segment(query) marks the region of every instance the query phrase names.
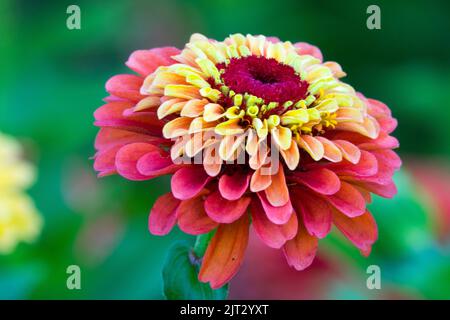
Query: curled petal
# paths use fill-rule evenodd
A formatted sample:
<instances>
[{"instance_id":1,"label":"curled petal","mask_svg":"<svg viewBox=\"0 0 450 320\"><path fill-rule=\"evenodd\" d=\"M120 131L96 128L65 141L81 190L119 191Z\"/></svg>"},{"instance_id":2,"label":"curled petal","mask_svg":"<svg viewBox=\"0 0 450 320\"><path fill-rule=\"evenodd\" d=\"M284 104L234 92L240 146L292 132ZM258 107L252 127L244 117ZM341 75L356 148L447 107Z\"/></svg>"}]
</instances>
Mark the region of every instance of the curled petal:
<instances>
[{"instance_id":1,"label":"curled petal","mask_svg":"<svg viewBox=\"0 0 450 320\"><path fill-rule=\"evenodd\" d=\"M302 216L304 224L309 234L318 238L323 238L330 232L332 221L332 212L330 207L326 200L312 193L305 190L295 189L292 191L292 201L295 211Z\"/></svg>"},{"instance_id":2,"label":"curled petal","mask_svg":"<svg viewBox=\"0 0 450 320\"><path fill-rule=\"evenodd\" d=\"M288 128L280 126L279 127L273 128L271 132L272 137L281 150L285 150L289 148L291 144L292 140L292 131Z\"/></svg>"},{"instance_id":3,"label":"curled petal","mask_svg":"<svg viewBox=\"0 0 450 320\"><path fill-rule=\"evenodd\" d=\"M286 163L287 167L291 170L295 170L297 167L300 160L300 154L299 152L297 143L293 140L292 139L290 147L286 150L280 150L280 152Z\"/></svg>"},{"instance_id":4,"label":"curled petal","mask_svg":"<svg viewBox=\"0 0 450 320\"><path fill-rule=\"evenodd\" d=\"M287 223L293 213L293 209L290 200L285 205L276 207L270 204L264 192L258 192L257 194L261 202L263 208L269 220L274 223L281 225Z\"/></svg>"},{"instance_id":5,"label":"curled petal","mask_svg":"<svg viewBox=\"0 0 450 320\"><path fill-rule=\"evenodd\" d=\"M302 172L300 171L293 173L292 178L294 180L297 182L305 185L311 189L321 194L327 195L331 195L339 191L341 185L339 177L332 171L328 169L324 168L318 168Z\"/></svg>"},{"instance_id":6,"label":"curled petal","mask_svg":"<svg viewBox=\"0 0 450 320\"><path fill-rule=\"evenodd\" d=\"M204 204L206 212L210 218L217 222L222 223L231 223L235 221L241 217L245 213L250 201L250 197L243 197L237 200L228 200L222 197L218 190L207 197Z\"/></svg>"},{"instance_id":7,"label":"curled petal","mask_svg":"<svg viewBox=\"0 0 450 320\"><path fill-rule=\"evenodd\" d=\"M171 187L174 197L181 200L185 200L193 197L199 193L209 181L211 178L207 175L202 166L190 166L188 167L184 167L180 169L172 176L171 183Z\"/></svg>"},{"instance_id":8,"label":"curled petal","mask_svg":"<svg viewBox=\"0 0 450 320\"><path fill-rule=\"evenodd\" d=\"M173 64L175 61L170 57L179 54L180 50L174 47L163 47L149 50L138 50L133 52L130 56L126 63L129 68L143 76L146 76L152 73L160 66L165 66Z\"/></svg>"},{"instance_id":9,"label":"curled petal","mask_svg":"<svg viewBox=\"0 0 450 320\"><path fill-rule=\"evenodd\" d=\"M324 158L332 162L341 162L343 157L340 148L336 146L333 142L323 137L318 136L320 137L316 137L322 144L324 148Z\"/></svg>"},{"instance_id":10,"label":"curled petal","mask_svg":"<svg viewBox=\"0 0 450 320\"><path fill-rule=\"evenodd\" d=\"M298 224L298 231L296 236L291 240L287 241L283 248L283 251L289 265L293 267L299 271L303 270L310 266L314 259L317 251L318 245L318 239L314 236L310 235L307 231L305 227L299 219Z\"/></svg>"},{"instance_id":11,"label":"curled petal","mask_svg":"<svg viewBox=\"0 0 450 320\"><path fill-rule=\"evenodd\" d=\"M288 222L285 224L280 225L272 223L267 217L263 209L259 200L253 199L251 203L252 224L256 232L263 242L270 247L275 248L280 248L289 240L296 236L298 225L297 216L296 214L292 214Z\"/></svg>"},{"instance_id":12,"label":"curled petal","mask_svg":"<svg viewBox=\"0 0 450 320\"><path fill-rule=\"evenodd\" d=\"M310 55L320 60L321 62L323 59L323 57L321 52L319 48L315 46L305 42L297 42L299 43L295 43L294 45L300 55Z\"/></svg>"},{"instance_id":13,"label":"curled petal","mask_svg":"<svg viewBox=\"0 0 450 320\"><path fill-rule=\"evenodd\" d=\"M207 233L209 232L218 226L217 222L213 221L206 213L204 206L203 194L198 195L200 196L187 200L181 201L176 211L176 215L178 220L178 225L181 230L186 233L193 235L197 235Z\"/></svg>"},{"instance_id":14,"label":"curled petal","mask_svg":"<svg viewBox=\"0 0 450 320\"><path fill-rule=\"evenodd\" d=\"M149 176L140 173L137 167L138 160L145 155L151 152L158 151L158 148L153 145L146 143L133 143L124 146L118 151L115 160L115 165L118 173L124 177L131 180L146 180L150 178Z\"/></svg>"},{"instance_id":15,"label":"curled petal","mask_svg":"<svg viewBox=\"0 0 450 320\"><path fill-rule=\"evenodd\" d=\"M363 150L361 152L361 156L357 164L353 164L349 162L345 161L338 163L328 165L327 167L335 172L340 175L362 176L363 177L371 176L377 173L378 169L378 162L376 157L371 153Z\"/></svg>"},{"instance_id":16,"label":"curled petal","mask_svg":"<svg viewBox=\"0 0 450 320\"><path fill-rule=\"evenodd\" d=\"M203 282L209 282L213 289L219 288L229 281L238 270L243 260L244 254L248 243L249 227L249 220L248 215L244 215L242 218L231 224L221 224L216 233L209 244L203 259L199 274L199 280Z\"/></svg>"},{"instance_id":17,"label":"curled petal","mask_svg":"<svg viewBox=\"0 0 450 320\"><path fill-rule=\"evenodd\" d=\"M151 210L148 223L150 232L155 235L163 235L168 234L176 223L176 212L181 200L175 199L170 192L159 197L156 201Z\"/></svg>"},{"instance_id":18,"label":"curled petal","mask_svg":"<svg viewBox=\"0 0 450 320\"><path fill-rule=\"evenodd\" d=\"M214 177L218 175L220 173L222 165L222 160L219 155L216 151L216 147L213 145L205 149L205 151L203 155L203 165L206 172L209 176Z\"/></svg>"},{"instance_id":19,"label":"curled petal","mask_svg":"<svg viewBox=\"0 0 450 320\"><path fill-rule=\"evenodd\" d=\"M314 137L307 135L303 135L299 137L298 142L299 146L303 148L305 151L309 153L312 158L316 161L317 161L323 158L324 154L324 147L322 143L317 139Z\"/></svg>"},{"instance_id":20,"label":"curled petal","mask_svg":"<svg viewBox=\"0 0 450 320\"><path fill-rule=\"evenodd\" d=\"M202 115L206 104L207 104L208 100L204 99L203 100L197 99L192 99L194 100L189 100L183 107L181 111L180 115L193 118Z\"/></svg>"},{"instance_id":21,"label":"curled petal","mask_svg":"<svg viewBox=\"0 0 450 320\"><path fill-rule=\"evenodd\" d=\"M222 106L218 104L208 103L210 104L205 105L204 110L203 116L205 121L209 122L213 122L223 117L224 110Z\"/></svg>"},{"instance_id":22,"label":"curled petal","mask_svg":"<svg viewBox=\"0 0 450 320\"><path fill-rule=\"evenodd\" d=\"M180 117L172 120L165 125L163 129L163 134L166 139L170 139L174 138L188 134L190 125L192 121L192 118L186 117Z\"/></svg>"},{"instance_id":23,"label":"curled petal","mask_svg":"<svg viewBox=\"0 0 450 320\"><path fill-rule=\"evenodd\" d=\"M253 173L251 178L250 185L250 190L253 192L258 192L264 190L269 187L272 181L271 178L272 176L269 174L263 174L263 168L265 167L261 167Z\"/></svg>"},{"instance_id":24,"label":"curled petal","mask_svg":"<svg viewBox=\"0 0 450 320\"><path fill-rule=\"evenodd\" d=\"M278 207L286 204L289 200L289 192L286 183L283 166L280 166L275 174L271 177L272 182L265 190L266 196L271 205Z\"/></svg>"},{"instance_id":25,"label":"curled petal","mask_svg":"<svg viewBox=\"0 0 450 320\"><path fill-rule=\"evenodd\" d=\"M361 153L359 148L350 142L343 140L333 140L334 144L340 149L344 158L350 162L354 164L358 163L360 158Z\"/></svg>"},{"instance_id":26,"label":"curled petal","mask_svg":"<svg viewBox=\"0 0 450 320\"><path fill-rule=\"evenodd\" d=\"M136 166L139 172L144 175L149 176L153 176L153 177L172 173L176 170L177 166L173 163L169 155L162 155L162 150L155 150L146 154L139 159Z\"/></svg>"},{"instance_id":27,"label":"curled petal","mask_svg":"<svg viewBox=\"0 0 450 320\"><path fill-rule=\"evenodd\" d=\"M328 201L336 208L343 213L349 217L355 217L363 214L366 210L366 203L364 198L359 191L350 184L350 183L342 181L340 190L336 193L327 197Z\"/></svg>"},{"instance_id":28,"label":"curled petal","mask_svg":"<svg viewBox=\"0 0 450 320\"><path fill-rule=\"evenodd\" d=\"M220 177L219 182L219 190L221 194L225 199L232 200L236 200L242 197L249 185L250 177L248 173L241 171L237 171L230 175L225 174Z\"/></svg>"},{"instance_id":29,"label":"curled petal","mask_svg":"<svg viewBox=\"0 0 450 320\"><path fill-rule=\"evenodd\" d=\"M108 80L105 86L107 91L111 94L117 97L131 100L132 101L138 101L145 97L140 94L140 88L142 84L143 80L140 76L123 74L114 76Z\"/></svg>"},{"instance_id":30,"label":"curled petal","mask_svg":"<svg viewBox=\"0 0 450 320\"><path fill-rule=\"evenodd\" d=\"M365 213L357 217L351 218L333 209L333 221L336 226L355 246L361 250L363 254L370 252L371 247L378 237L378 231L376 223L373 217L369 211L365 211Z\"/></svg>"}]
</instances>

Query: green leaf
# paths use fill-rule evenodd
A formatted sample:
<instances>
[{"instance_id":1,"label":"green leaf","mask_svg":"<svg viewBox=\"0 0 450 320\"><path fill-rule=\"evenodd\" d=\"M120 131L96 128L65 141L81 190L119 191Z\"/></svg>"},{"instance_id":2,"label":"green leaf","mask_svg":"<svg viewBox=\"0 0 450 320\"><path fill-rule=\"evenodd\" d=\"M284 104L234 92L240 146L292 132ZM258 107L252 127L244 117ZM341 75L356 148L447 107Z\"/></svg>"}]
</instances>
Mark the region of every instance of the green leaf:
<instances>
[{"instance_id":1,"label":"green leaf","mask_svg":"<svg viewBox=\"0 0 450 320\"><path fill-rule=\"evenodd\" d=\"M226 299L228 292L228 284L219 289L214 290L206 283L201 283L198 279L198 275L200 263L199 259L195 255L193 250L187 242L182 241L174 244L170 250L163 268L164 294L168 300L221 300Z\"/></svg>"}]
</instances>

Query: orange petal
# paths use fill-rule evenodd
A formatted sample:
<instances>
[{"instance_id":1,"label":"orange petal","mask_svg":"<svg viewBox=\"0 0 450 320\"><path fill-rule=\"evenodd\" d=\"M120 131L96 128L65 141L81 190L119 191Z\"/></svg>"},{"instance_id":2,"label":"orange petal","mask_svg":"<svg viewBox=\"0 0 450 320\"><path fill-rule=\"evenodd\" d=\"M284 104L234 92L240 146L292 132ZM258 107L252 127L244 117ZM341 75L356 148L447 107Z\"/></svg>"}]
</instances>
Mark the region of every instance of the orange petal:
<instances>
[{"instance_id":1,"label":"orange petal","mask_svg":"<svg viewBox=\"0 0 450 320\"><path fill-rule=\"evenodd\" d=\"M189 127L192 121L192 118L184 117L179 117L165 124L163 128L163 136L168 139L174 138L180 136L187 134L188 132Z\"/></svg>"},{"instance_id":2,"label":"orange petal","mask_svg":"<svg viewBox=\"0 0 450 320\"><path fill-rule=\"evenodd\" d=\"M260 168L254 172L251 178L250 187L251 191L254 192L258 192L264 190L268 187L269 187L272 181L271 178L272 176L267 174L263 175L261 173L262 168Z\"/></svg>"},{"instance_id":3,"label":"orange petal","mask_svg":"<svg viewBox=\"0 0 450 320\"><path fill-rule=\"evenodd\" d=\"M378 231L376 223L372 215L367 210L364 214L357 217L351 218L341 213L336 210L333 210L333 221L336 226L355 246L361 250L363 254L370 252L371 247L378 237Z\"/></svg>"},{"instance_id":4,"label":"orange petal","mask_svg":"<svg viewBox=\"0 0 450 320\"><path fill-rule=\"evenodd\" d=\"M309 234L300 219L298 219L299 221L298 231L296 237L291 240L287 241L283 248L283 251L287 260L288 264L294 268L299 271L303 270L310 266L314 259L317 251L318 243L318 238Z\"/></svg>"},{"instance_id":5,"label":"orange petal","mask_svg":"<svg viewBox=\"0 0 450 320\"><path fill-rule=\"evenodd\" d=\"M203 260L199 274L199 280L202 282L209 282L211 287L215 289L219 288L228 282L238 270L243 260L244 254L248 243L249 227L249 218L246 213L243 217L231 224L221 224L216 233L209 244L205 254Z\"/></svg>"},{"instance_id":6,"label":"orange petal","mask_svg":"<svg viewBox=\"0 0 450 320\"><path fill-rule=\"evenodd\" d=\"M297 168L300 158L300 156L297 143L293 140L292 139L290 147L286 150L280 150L280 152L285 161L287 166L290 170L294 170Z\"/></svg>"},{"instance_id":7,"label":"orange petal","mask_svg":"<svg viewBox=\"0 0 450 320\"><path fill-rule=\"evenodd\" d=\"M324 158L332 162L338 162L342 161L343 156L341 150L331 141L323 137L316 137L322 144L324 148Z\"/></svg>"},{"instance_id":8,"label":"orange petal","mask_svg":"<svg viewBox=\"0 0 450 320\"><path fill-rule=\"evenodd\" d=\"M133 111L138 111L155 108L155 107L159 107L161 105L161 101L159 96L149 96L139 101L133 109Z\"/></svg>"},{"instance_id":9,"label":"orange petal","mask_svg":"<svg viewBox=\"0 0 450 320\"><path fill-rule=\"evenodd\" d=\"M205 121L212 122L217 120L223 117L224 109L221 105L212 103L210 103L205 105L204 110L203 116L205 120Z\"/></svg>"},{"instance_id":10,"label":"orange petal","mask_svg":"<svg viewBox=\"0 0 450 320\"><path fill-rule=\"evenodd\" d=\"M361 152L359 148L353 144L347 141L343 140L333 140L334 144L340 149L344 158L350 162L354 164L358 164L361 154Z\"/></svg>"},{"instance_id":11,"label":"orange petal","mask_svg":"<svg viewBox=\"0 0 450 320\"><path fill-rule=\"evenodd\" d=\"M209 176L214 177L218 175L220 173L222 164L222 160L216 151L217 147L215 146L211 146L207 148L206 148L204 152L203 163L204 168L206 172Z\"/></svg>"},{"instance_id":12,"label":"orange petal","mask_svg":"<svg viewBox=\"0 0 450 320\"><path fill-rule=\"evenodd\" d=\"M191 123L189 129L189 133L191 134L196 133L203 132L214 127L215 127L215 123L211 122L206 122L203 117L196 117L198 118L194 118Z\"/></svg>"},{"instance_id":13,"label":"orange petal","mask_svg":"<svg viewBox=\"0 0 450 320\"><path fill-rule=\"evenodd\" d=\"M190 117L194 118L199 116L203 113L205 106L208 102L206 99L201 100L197 99L192 99L194 100L190 100L186 103L181 111L180 115L183 116Z\"/></svg>"},{"instance_id":14,"label":"orange petal","mask_svg":"<svg viewBox=\"0 0 450 320\"><path fill-rule=\"evenodd\" d=\"M265 188L265 192L268 200L272 205L277 207L285 205L289 200L289 192L286 183L283 167L281 165L277 172L271 178L272 182L269 187Z\"/></svg>"}]
</instances>

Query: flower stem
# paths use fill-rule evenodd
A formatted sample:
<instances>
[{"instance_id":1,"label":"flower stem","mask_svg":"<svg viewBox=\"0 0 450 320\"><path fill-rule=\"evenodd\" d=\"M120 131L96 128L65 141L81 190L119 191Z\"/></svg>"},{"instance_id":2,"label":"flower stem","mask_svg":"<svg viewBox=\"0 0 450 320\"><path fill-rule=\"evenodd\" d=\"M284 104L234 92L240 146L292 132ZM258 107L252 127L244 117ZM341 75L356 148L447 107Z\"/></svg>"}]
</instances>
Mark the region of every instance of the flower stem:
<instances>
[{"instance_id":1,"label":"flower stem","mask_svg":"<svg viewBox=\"0 0 450 320\"><path fill-rule=\"evenodd\" d=\"M208 233L197 236L193 250L194 253L197 258L202 258L205 253L209 243L215 233L215 230Z\"/></svg>"}]
</instances>

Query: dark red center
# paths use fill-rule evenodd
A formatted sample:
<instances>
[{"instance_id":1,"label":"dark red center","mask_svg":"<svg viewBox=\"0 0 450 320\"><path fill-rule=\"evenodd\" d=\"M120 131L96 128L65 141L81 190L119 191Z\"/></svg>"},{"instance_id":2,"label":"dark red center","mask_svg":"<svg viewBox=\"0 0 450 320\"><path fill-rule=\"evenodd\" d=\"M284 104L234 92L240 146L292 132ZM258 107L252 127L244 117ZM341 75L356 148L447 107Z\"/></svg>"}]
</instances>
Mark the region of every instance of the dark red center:
<instances>
[{"instance_id":1,"label":"dark red center","mask_svg":"<svg viewBox=\"0 0 450 320\"><path fill-rule=\"evenodd\" d=\"M274 59L257 56L250 56L241 58L233 58L228 65L222 64L218 65L219 69L226 69L222 76L225 85L237 93L248 93L263 99L267 102L276 102L283 103L287 101L297 101L306 98L308 87L308 83L300 79L291 66L280 63Z\"/></svg>"}]
</instances>

